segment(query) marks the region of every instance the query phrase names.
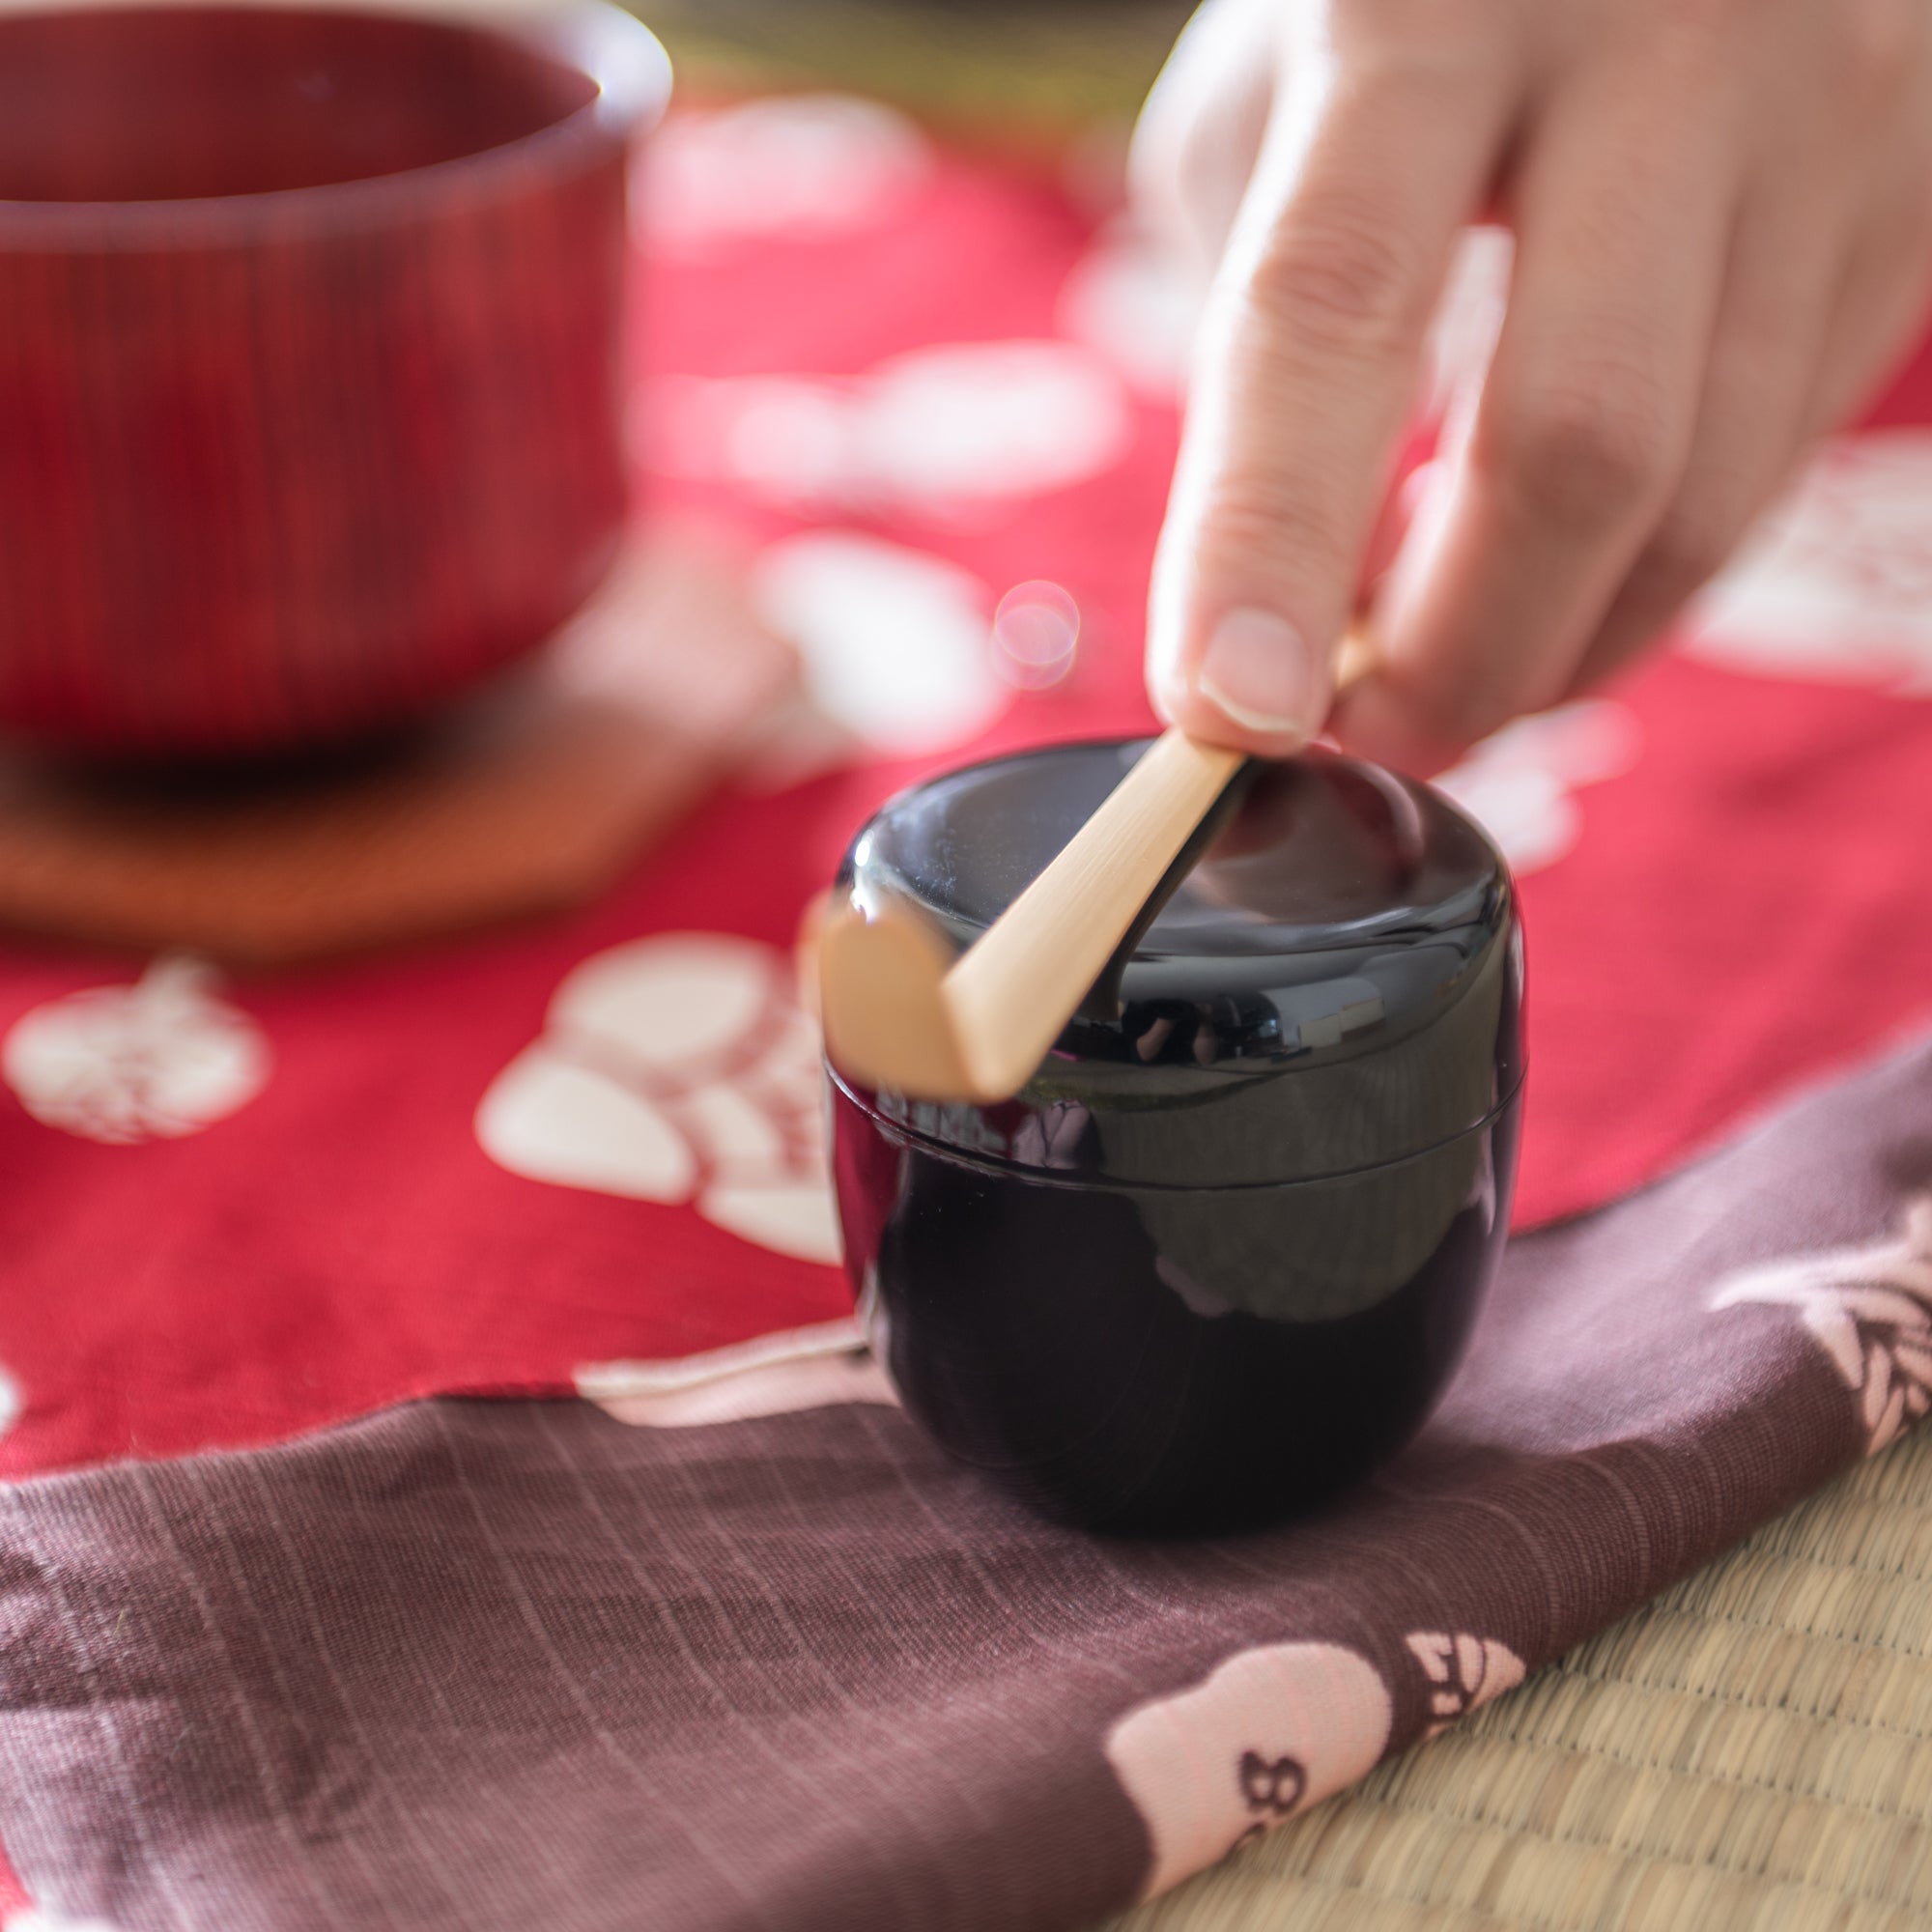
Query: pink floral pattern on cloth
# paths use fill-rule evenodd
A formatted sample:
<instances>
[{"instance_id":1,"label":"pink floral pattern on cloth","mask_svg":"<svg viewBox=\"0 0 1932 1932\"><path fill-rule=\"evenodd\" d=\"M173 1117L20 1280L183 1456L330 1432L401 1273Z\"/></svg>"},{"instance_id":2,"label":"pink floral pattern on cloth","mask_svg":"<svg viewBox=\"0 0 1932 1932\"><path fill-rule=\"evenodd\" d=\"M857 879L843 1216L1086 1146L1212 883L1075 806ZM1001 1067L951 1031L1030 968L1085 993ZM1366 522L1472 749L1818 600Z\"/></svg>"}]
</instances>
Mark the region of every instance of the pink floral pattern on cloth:
<instances>
[{"instance_id":1,"label":"pink floral pattern on cloth","mask_svg":"<svg viewBox=\"0 0 1932 1932\"><path fill-rule=\"evenodd\" d=\"M1422 1630L1409 1634L1406 1641L1433 1687L1429 1700L1435 1720L1426 1735L1436 1736L1459 1717L1487 1703L1523 1682L1525 1665L1505 1644L1467 1634Z\"/></svg>"},{"instance_id":2,"label":"pink floral pattern on cloth","mask_svg":"<svg viewBox=\"0 0 1932 1932\"><path fill-rule=\"evenodd\" d=\"M1144 1893L1155 1895L1252 1837L1361 1777L1380 1758L1387 1744L1393 1716L1388 1688L1372 1664L1352 1650L1329 1644L1286 1642L1243 1651L1220 1664L1198 1686L1138 1707L1113 1726L1104 1744L1108 1761L1145 1822L1153 1851Z\"/></svg>"},{"instance_id":3,"label":"pink floral pattern on cloth","mask_svg":"<svg viewBox=\"0 0 1932 1932\"><path fill-rule=\"evenodd\" d=\"M1848 1388L1857 1393L1868 1455L1878 1453L1924 1416L1932 1403L1932 1194L1914 1198L1906 1210L1904 1232L1898 1238L1756 1266L1727 1279L1712 1303L1718 1310L1750 1304L1791 1307L1824 1349Z\"/></svg>"},{"instance_id":4,"label":"pink floral pattern on cloth","mask_svg":"<svg viewBox=\"0 0 1932 1932\"><path fill-rule=\"evenodd\" d=\"M1385 1753L1394 1717L1390 1686L1360 1653L1331 1644L1289 1642L1243 1650L1220 1664L1198 1686L1141 1705L1115 1724L1104 1743L1107 1759L1146 1825L1153 1853L1143 1895L1153 1896L1228 1852L1357 1780ZM1427 1738L1436 1736L1456 1719L1517 1687L1524 1678L1525 1664L1507 1645L1464 1633L1415 1631L1404 1640L1429 1687Z\"/></svg>"}]
</instances>

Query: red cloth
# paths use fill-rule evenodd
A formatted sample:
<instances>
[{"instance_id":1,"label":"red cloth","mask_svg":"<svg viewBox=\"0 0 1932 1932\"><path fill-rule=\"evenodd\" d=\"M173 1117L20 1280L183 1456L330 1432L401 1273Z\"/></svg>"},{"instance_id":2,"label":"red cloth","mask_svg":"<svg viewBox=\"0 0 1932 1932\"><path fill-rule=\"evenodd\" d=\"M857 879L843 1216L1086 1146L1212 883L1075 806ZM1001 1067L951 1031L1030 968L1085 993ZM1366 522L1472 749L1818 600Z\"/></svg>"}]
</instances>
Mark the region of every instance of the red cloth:
<instances>
[{"instance_id":1,"label":"red cloth","mask_svg":"<svg viewBox=\"0 0 1932 1932\"><path fill-rule=\"evenodd\" d=\"M257 1025L273 1061L260 1094L201 1133L111 1146L36 1119L0 1090L0 1359L19 1412L0 1440L0 1473L265 1441L429 1390L552 1390L588 1362L683 1354L842 1312L849 1299L837 1270L745 1239L692 1208L525 1178L484 1152L472 1121L491 1085L539 1035L559 981L588 955L647 934L685 931L743 935L787 951L799 914L866 809L923 764L958 761L959 748L933 758L876 761L782 791L726 795L601 905L539 928L227 986L222 997ZM1531 1085L1520 1217L1545 1221L1630 1190L1783 1090L1867 1052L1932 1009L1932 909L1923 853L1932 818L1932 700L1837 682L1784 680L1664 658L1619 694L1634 762L1577 789L1575 848L1522 878L1530 945ZM645 281L644 359L653 375L855 374L919 343L1054 336L1063 284L1091 242L1091 223L1054 187L952 157L872 228L812 241L749 240L654 265ZM1084 612L1080 658L1063 684L1016 698L982 748L1146 725L1137 661L1147 564L1176 441L1171 405L1134 400L1124 452L1086 481L940 515L929 504L798 514L725 482L654 477L651 500L724 515L758 542L809 526L862 528L964 566L993 594L1036 577L1066 585ZM0 952L0 1032L58 996L132 978L126 962L21 945ZM1923 358L1884 410L1885 422L1932 422L1932 357ZM648 389L644 447L668 464L655 438L677 392Z\"/></svg>"},{"instance_id":2,"label":"red cloth","mask_svg":"<svg viewBox=\"0 0 1932 1932\"><path fill-rule=\"evenodd\" d=\"M32 1903L4 1854L0 1852L0 1914L10 1915L27 1910Z\"/></svg>"}]
</instances>

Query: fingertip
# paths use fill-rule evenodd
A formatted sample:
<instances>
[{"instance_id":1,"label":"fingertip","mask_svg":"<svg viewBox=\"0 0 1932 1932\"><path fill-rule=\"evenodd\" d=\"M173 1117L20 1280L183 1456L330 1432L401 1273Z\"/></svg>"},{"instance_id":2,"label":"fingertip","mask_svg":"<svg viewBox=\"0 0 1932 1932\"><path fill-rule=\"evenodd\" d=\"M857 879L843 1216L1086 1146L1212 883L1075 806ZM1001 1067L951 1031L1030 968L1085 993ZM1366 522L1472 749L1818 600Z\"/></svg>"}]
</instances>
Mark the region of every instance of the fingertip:
<instances>
[{"instance_id":1,"label":"fingertip","mask_svg":"<svg viewBox=\"0 0 1932 1932\"><path fill-rule=\"evenodd\" d=\"M1296 627L1275 612L1254 608L1238 608L1222 612L1197 644L1152 680L1155 706L1162 716L1195 738L1266 757L1287 757L1301 749L1322 725L1332 683L1325 663L1309 650Z\"/></svg>"},{"instance_id":2,"label":"fingertip","mask_svg":"<svg viewBox=\"0 0 1932 1932\"><path fill-rule=\"evenodd\" d=\"M1169 693L1165 703L1155 706L1165 721L1203 744L1226 747L1258 758L1280 759L1291 757L1305 747L1313 733L1296 726L1285 729L1259 728L1232 718L1210 699L1197 692Z\"/></svg>"}]
</instances>

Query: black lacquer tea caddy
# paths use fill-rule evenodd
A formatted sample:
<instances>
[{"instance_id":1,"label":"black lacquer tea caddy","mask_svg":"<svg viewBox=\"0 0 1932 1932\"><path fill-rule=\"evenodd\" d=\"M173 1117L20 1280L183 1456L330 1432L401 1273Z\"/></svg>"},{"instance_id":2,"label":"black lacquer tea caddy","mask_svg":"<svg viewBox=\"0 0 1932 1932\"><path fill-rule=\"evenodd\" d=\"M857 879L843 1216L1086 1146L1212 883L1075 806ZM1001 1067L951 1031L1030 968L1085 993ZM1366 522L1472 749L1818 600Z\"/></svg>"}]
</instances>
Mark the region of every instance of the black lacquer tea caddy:
<instances>
[{"instance_id":1,"label":"black lacquer tea caddy","mask_svg":"<svg viewBox=\"0 0 1932 1932\"><path fill-rule=\"evenodd\" d=\"M1059 1520L1122 1533L1191 1533L1259 1526L1319 1502L1373 1468L1411 1435L1446 1384L1496 1265L1508 1224L1522 1082L1520 938L1508 868L1485 833L1439 793L1356 760L1317 750L1291 763L1253 768L1180 857L1155 905L1022 1094L995 1106L931 1104L851 1086L832 1068L835 1165L847 1261L872 1343L908 1409L950 1450ZM905 899L962 949L1038 873L1147 748L1141 742L1061 746L958 771L899 795L864 827L847 856L840 888Z\"/></svg>"}]
</instances>

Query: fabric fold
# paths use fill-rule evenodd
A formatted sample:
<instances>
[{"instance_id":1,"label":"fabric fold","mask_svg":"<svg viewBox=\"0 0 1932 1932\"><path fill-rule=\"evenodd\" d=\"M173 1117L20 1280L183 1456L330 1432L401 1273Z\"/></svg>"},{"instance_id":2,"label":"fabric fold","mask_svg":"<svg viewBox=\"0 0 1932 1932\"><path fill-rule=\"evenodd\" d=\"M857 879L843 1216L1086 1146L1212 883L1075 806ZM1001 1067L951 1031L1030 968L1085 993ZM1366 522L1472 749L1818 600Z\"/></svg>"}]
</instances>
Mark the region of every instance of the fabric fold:
<instances>
[{"instance_id":1,"label":"fabric fold","mask_svg":"<svg viewBox=\"0 0 1932 1932\"><path fill-rule=\"evenodd\" d=\"M812 1378L823 1406L739 1406L733 1420L625 1423L586 1403L423 1402L275 1449L99 1469L15 1485L0 1501L0 1839L36 1902L130 1932L393 1926L414 1932L923 1928L1071 1928L1179 1879L1457 1720L1911 1425L1932 1392L1932 1042L1790 1107L1717 1155L1613 1208L1514 1243L1461 1376L1424 1435L1382 1477L1318 1517L1266 1535L1194 1544L1094 1540L1042 1524L930 1447L868 1381Z\"/></svg>"}]
</instances>

